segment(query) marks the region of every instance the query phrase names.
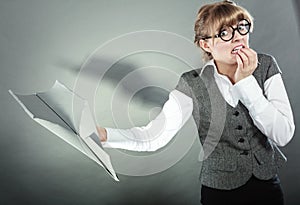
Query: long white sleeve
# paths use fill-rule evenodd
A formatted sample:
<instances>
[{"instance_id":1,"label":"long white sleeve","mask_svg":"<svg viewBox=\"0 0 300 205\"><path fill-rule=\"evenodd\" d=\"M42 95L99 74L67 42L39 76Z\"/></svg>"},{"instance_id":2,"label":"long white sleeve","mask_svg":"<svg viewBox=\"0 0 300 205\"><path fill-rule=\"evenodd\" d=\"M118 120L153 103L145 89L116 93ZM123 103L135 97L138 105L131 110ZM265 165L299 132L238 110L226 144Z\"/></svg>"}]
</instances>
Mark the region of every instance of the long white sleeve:
<instances>
[{"instance_id":1,"label":"long white sleeve","mask_svg":"<svg viewBox=\"0 0 300 205\"><path fill-rule=\"evenodd\" d=\"M275 74L265 81L264 86L264 95L254 76L250 76L233 85L227 77L218 73L213 61L211 63L214 67L215 73L214 77L219 89L227 103L234 107L241 101L247 108L254 123L260 131L275 142L278 146L284 146L292 139L295 129L292 111L288 97L280 74ZM104 147L120 148L137 151L154 151L166 145L175 135L189 118L191 116L193 108L193 103L191 98L177 90L173 90L169 95L169 99L165 104L160 114L145 127L136 127L129 129L118 129L106 128L108 141L102 143Z\"/></svg>"},{"instance_id":2,"label":"long white sleeve","mask_svg":"<svg viewBox=\"0 0 300 205\"><path fill-rule=\"evenodd\" d=\"M233 86L233 92L235 97L239 99L247 108L253 120L255 125L259 128L261 132L271 139L279 146L285 146L292 138L294 133L295 127L294 123L293 116L290 104L283 81L279 73L266 80L264 84L265 96L263 94L262 90L258 84L256 80L252 75L240 81Z\"/></svg>"},{"instance_id":3,"label":"long white sleeve","mask_svg":"<svg viewBox=\"0 0 300 205\"><path fill-rule=\"evenodd\" d=\"M120 148L129 150L140 151L155 151L164 146L170 141L181 128L190 117L192 115L193 105L192 99L184 94L177 90L173 90L169 95L169 99L164 105L159 115L146 126L142 127L134 127L130 129L120 129L106 128L107 134L107 141L101 144L105 147Z\"/></svg>"}]
</instances>

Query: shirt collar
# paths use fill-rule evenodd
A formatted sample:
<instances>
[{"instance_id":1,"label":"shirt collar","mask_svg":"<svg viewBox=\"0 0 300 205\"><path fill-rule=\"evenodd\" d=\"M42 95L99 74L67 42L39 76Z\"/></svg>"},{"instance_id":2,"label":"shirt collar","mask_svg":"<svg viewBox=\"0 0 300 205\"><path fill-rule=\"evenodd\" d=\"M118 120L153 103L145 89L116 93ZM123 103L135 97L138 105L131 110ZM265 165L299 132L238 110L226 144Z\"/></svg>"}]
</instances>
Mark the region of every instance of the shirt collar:
<instances>
[{"instance_id":1,"label":"shirt collar","mask_svg":"<svg viewBox=\"0 0 300 205\"><path fill-rule=\"evenodd\" d=\"M214 59L212 59L208 61L203 67L201 71L200 75L202 75L203 71L207 69L212 69L213 67L214 74L213 72L215 80L217 78L225 79L224 80L229 82L230 82L230 81L227 76L223 75L219 73L215 64Z\"/></svg>"},{"instance_id":2,"label":"shirt collar","mask_svg":"<svg viewBox=\"0 0 300 205\"><path fill-rule=\"evenodd\" d=\"M213 68L214 72L215 73L213 74L218 73L216 66L213 59L212 59L207 62L206 63L203 67L200 73L201 76L202 74L204 71L204 70L209 69L211 69L211 65Z\"/></svg>"}]
</instances>

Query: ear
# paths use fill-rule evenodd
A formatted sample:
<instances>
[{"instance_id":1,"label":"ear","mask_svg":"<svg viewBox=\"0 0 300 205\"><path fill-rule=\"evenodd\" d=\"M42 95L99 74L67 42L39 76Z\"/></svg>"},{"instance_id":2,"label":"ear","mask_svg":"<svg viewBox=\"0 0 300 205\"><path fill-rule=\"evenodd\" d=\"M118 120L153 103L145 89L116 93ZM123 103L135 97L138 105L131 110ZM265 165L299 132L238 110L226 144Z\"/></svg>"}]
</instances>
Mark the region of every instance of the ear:
<instances>
[{"instance_id":1,"label":"ear","mask_svg":"<svg viewBox=\"0 0 300 205\"><path fill-rule=\"evenodd\" d=\"M209 44L206 40L201 39L199 42L200 47L205 51L211 53L211 50Z\"/></svg>"}]
</instances>

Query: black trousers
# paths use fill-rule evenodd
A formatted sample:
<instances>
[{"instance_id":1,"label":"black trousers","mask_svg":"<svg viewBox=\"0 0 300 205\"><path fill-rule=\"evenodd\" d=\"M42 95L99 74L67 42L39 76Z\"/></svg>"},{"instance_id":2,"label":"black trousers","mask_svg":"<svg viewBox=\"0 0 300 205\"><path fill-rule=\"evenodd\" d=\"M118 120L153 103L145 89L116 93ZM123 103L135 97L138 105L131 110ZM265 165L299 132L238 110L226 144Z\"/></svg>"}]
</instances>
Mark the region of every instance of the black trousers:
<instances>
[{"instance_id":1,"label":"black trousers","mask_svg":"<svg viewBox=\"0 0 300 205\"><path fill-rule=\"evenodd\" d=\"M202 185L201 190L201 201L202 205L283 205L284 203L283 193L278 176L276 176L269 180L260 180L253 176L249 180L246 184L238 188L231 190L223 190L211 188L206 186Z\"/></svg>"}]
</instances>

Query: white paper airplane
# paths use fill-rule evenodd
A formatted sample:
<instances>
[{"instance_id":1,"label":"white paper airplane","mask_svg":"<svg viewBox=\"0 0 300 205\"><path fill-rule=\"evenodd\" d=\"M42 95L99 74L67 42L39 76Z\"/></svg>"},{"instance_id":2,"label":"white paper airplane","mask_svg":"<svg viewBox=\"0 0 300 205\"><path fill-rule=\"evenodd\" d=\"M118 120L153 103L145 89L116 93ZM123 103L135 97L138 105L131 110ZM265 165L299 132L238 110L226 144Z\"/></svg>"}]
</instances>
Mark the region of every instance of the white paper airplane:
<instances>
[{"instance_id":1,"label":"white paper airplane","mask_svg":"<svg viewBox=\"0 0 300 205\"><path fill-rule=\"evenodd\" d=\"M91 112L87 101L76 94L58 81L56 81L52 88L48 91L29 95L24 95L14 94L10 89L9 92L16 100L30 117L37 122L71 145L91 159L99 165L103 167L114 180L119 181L111 163L109 155L104 151L97 135L96 124Z\"/></svg>"}]
</instances>

